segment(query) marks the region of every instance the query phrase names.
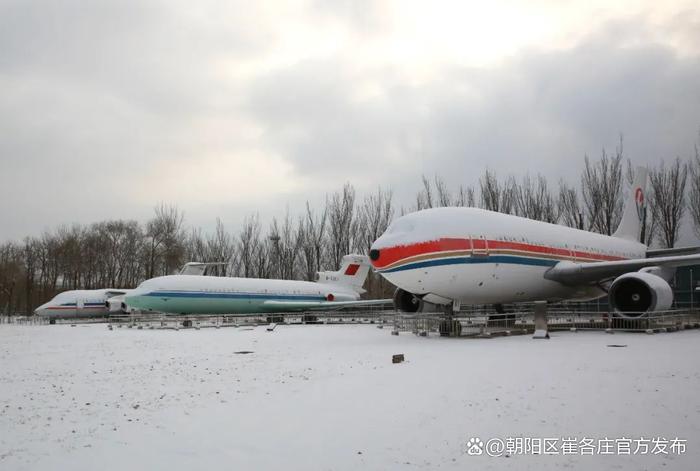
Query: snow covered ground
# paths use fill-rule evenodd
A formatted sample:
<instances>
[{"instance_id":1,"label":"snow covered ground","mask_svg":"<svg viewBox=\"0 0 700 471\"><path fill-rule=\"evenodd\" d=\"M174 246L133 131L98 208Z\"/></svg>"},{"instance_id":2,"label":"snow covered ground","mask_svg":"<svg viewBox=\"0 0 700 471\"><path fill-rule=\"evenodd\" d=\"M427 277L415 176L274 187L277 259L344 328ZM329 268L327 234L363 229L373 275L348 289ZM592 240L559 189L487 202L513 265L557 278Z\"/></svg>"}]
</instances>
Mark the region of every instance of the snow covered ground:
<instances>
[{"instance_id":1,"label":"snow covered ground","mask_svg":"<svg viewBox=\"0 0 700 471\"><path fill-rule=\"evenodd\" d=\"M321 470L392 469L555 469L566 467L597 469L696 469L700 454L700 330L654 335L593 332L557 333L549 340L533 340L527 336L476 340L417 337L403 333L397 337L371 325L281 326L269 333L264 327L169 331L107 329L105 325L1 326L0 331L0 466L1 470L250 469ZM687 440L685 453L587 456L559 455L520 453L497 457L467 455L467 441L474 436L482 439L517 437L595 439L678 437ZM405 353L406 363L392 364L391 355Z\"/></svg>"}]
</instances>

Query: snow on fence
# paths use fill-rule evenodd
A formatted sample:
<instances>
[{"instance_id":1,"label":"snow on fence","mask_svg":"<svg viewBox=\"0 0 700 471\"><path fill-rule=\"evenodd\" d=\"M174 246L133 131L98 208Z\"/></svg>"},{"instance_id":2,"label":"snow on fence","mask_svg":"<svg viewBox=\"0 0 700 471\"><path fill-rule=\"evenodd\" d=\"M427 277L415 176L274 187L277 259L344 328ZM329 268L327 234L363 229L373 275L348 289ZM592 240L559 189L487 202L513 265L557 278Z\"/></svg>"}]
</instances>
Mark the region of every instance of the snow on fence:
<instances>
[{"instance_id":1,"label":"snow on fence","mask_svg":"<svg viewBox=\"0 0 700 471\"><path fill-rule=\"evenodd\" d=\"M486 310L483 312L471 311L467 313L459 312L449 316L439 312L408 314L397 313L394 320L394 328L396 332L403 331L425 336L431 333L438 333L445 336L488 337L503 335L532 334L535 329L535 313L529 309L505 313L498 313ZM571 330L632 331L652 333L673 331L700 327L700 311L687 309L655 312L627 313L625 317L605 312L592 312L561 310L554 309L547 312L547 326L549 331Z\"/></svg>"},{"instance_id":2,"label":"snow on fence","mask_svg":"<svg viewBox=\"0 0 700 471\"><path fill-rule=\"evenodd\" d=\"M359 323L376 324L391 323L396 311L383 311L371 310L373 311L329 312L302 312L280 313L266 313L243 315L208 315L204 314L190 315L171 315L153 312L118 314L110 316L108 320L109 328L166 329L175 329L192 328L196 329L205 328L240 327L251 325L266 325L274 323L293 324L355 324Z\"/></svg>"},{"instance_id":3,"label":"snow on fence","mask_svg":"<svg viewBox=\"0 0 700 471\"><path fill-rule=\"evenodd\" d=\"M275 313L246 315L172 315L149 312L111 315L108 319L57 319L55 323L66 323L73 324L102 322L108 324L108 328L169 329L240 327L271 324L360 324L393 325L393 332L412 332L418 335L439 334L445 336L478 337L489 337L503 335L532 334L535 329L534 315L531 306L523 306L513 312L499 313L485 306L480 309L471 306L468 311L459 311L448 317L444 312L403 313L393 310L385 310ZM700 327L700 309L684 309L647 313L629 313L623 318L607 312L589 311L577 311L555 306L547 311L547 326L549 331L568 330L634 331L651 333L672 331ZM50 323L49 319L36 316L0 316L0 324L45 325Z\"/></svg>"}]
</instances>

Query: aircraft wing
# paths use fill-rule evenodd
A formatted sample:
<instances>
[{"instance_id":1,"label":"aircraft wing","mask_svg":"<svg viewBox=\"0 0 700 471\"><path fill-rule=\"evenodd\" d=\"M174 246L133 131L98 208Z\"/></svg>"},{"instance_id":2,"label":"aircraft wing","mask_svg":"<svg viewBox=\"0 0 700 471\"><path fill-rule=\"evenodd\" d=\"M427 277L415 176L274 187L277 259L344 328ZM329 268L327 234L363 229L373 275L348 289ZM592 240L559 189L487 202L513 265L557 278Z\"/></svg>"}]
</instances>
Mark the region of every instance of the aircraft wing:
<instances>
[{"instance_id":1,"label":"aircraft wing","mask_svg":"<svg viewBox=\"0 0 700 471\"><path fill-rule=\"evenodd\" d=\"M128 292L125 290L115 290L109 289L111 290L107 290L105 294L109 298L116 296L119 296L124 295Z\"/></svg>"},{"instance_id":2,"label":"aircraft wing","mask_svg":"<svg viewBox=\"0 0 700 471\"><path fill-rule=\"evenodd\" d=\"M672 268L690 265L700 264L700 253L690 255L684 255L613 261L578 263L567 261L560 262L545 273L544 278L566 284L581 284L607 280L629 272L633 272L646 267L665 267Z\"/></svg>"},{"instance_id":3,"label":"aircraft wing","mask_svg":"<svg viewBox=\"0 0 700 471\"><path fill-rule=\"evenodd\" d=\"M652 249L647 250L646 257L659 257L679 255L687 255L700 253L700 246L691 246L689 247L676 247L672 248Z\"/></svg>"},{"instance_id":4,"label":"aircraft wing","mask_svg":"<svg viewBox=\"0 0 700 471\"><path fill-rule=\"evenodd\" d=\"M264 306L279 308L283 308L287 307L294 310L337 310L350 307L355 307L372 306L392 304L394 300L390 299L379 299L377 300L340 301L280 301L268 300L263 303Z\"/></svg>"}]
</instances>

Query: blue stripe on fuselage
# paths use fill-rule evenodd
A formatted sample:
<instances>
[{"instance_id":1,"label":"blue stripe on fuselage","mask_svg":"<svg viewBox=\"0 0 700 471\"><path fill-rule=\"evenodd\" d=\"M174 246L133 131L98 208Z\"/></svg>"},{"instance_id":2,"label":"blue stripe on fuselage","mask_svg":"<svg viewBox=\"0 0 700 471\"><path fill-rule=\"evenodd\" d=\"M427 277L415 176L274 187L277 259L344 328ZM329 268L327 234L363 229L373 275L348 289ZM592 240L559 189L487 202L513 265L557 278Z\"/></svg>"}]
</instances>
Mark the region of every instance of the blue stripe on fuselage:
<instances>
[{"instance_id":1,"label":"blue stripe on fuselage","mask_svg":"<svg viewBox=\"0 0 700 471\"><path fill-rule=\"evenodd\" d=\"M235 293L215 292L183 291L154 291L145 294L142 296L157 297L189 298L232 299L252 299L275 300L310 301L325 301L327 297L323 296L293 295L281 295L253 293Z\"/></svg>"},{"instance_id":2,"label":"blue stripe on fuselage","mask_svg":"<svg viewBox=\"0 0 700 471\"><path fill-rule=\"evenodd\" d=\"M410 263L389 269L380 271L380 273L389 273L408 270L418 269L428 267L463 264L477 264L494 263L513 264L535 266L555 266L560 260L532 258L518 256L504 255L493 255L491 256L459 257L449 258L443 258Z\"/></svg>"}]
</instances>

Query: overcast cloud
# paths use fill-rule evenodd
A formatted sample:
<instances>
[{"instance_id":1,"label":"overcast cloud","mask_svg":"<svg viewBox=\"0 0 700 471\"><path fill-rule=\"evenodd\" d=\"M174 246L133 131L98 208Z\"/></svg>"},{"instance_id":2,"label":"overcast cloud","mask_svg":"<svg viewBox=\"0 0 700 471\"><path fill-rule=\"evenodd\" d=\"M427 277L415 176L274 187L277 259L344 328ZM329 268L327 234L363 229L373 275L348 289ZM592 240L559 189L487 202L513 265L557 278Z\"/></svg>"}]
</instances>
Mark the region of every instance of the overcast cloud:
<instances>
[{"instance_id":1,"label":"overcast cloud","mask_svg":"<svg viewBox=\"0 0 700 471\"><path fill-rule=\"evenodd\" d=\"M350 180L362 193L381 185L393 187L399 204L409 205L422 175L442 174L450 185L473 184L487 166L504 175L542 172L554 182L562 177L575 183L585 153L597 158L603 146L612 150L623 132L626 154L639 164L690 155L700 128L700 10L696 2L587 2L474 2L286 2L10 1L0 0L0 240L15 239L66 223L118 218L147 219L160 201L179 205L190 224L211 227L219 215L232 230L251 211L267 217L302 211L304 200L316 201Z\"/></svg>"}]
</instances>

